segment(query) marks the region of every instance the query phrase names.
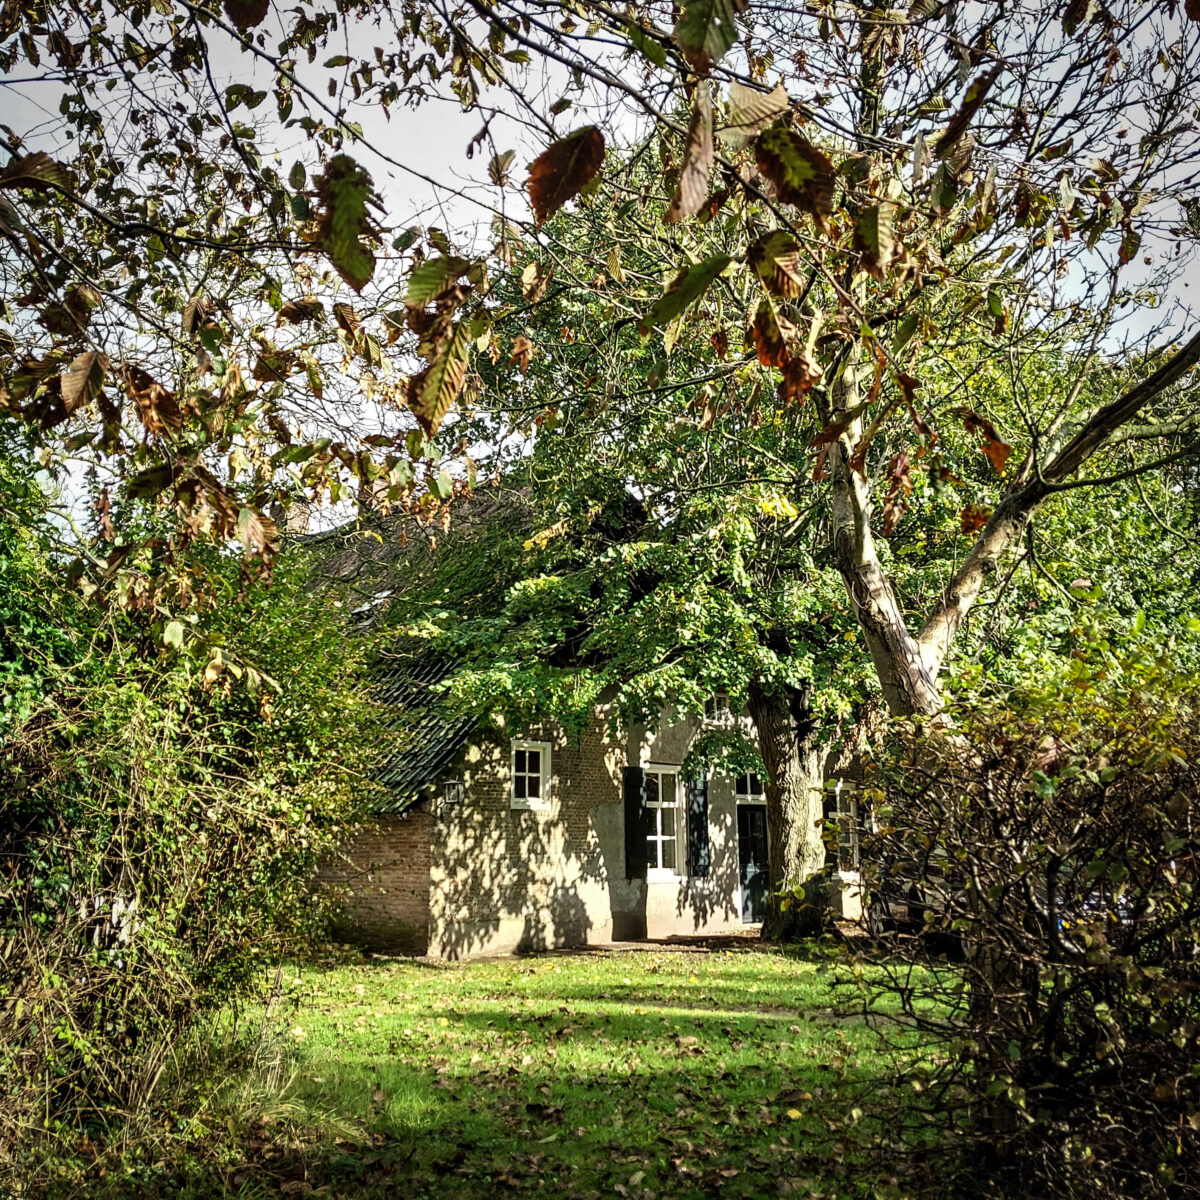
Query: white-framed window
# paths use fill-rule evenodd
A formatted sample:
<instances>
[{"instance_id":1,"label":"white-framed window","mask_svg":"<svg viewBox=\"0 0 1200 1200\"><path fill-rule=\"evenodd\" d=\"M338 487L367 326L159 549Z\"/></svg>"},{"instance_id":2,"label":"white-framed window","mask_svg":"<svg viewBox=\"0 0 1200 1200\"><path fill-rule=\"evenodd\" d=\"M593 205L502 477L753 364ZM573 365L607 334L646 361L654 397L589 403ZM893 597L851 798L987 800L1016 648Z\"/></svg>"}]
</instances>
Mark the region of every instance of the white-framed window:
<instances>
[{"instance_id":1,"label":"white-framed window","mask_svg":"<svg viewBox=\"0 0 1200 1200\"><path fill-rule=\"evenodd\" d=\"M709 721L724 722L729 720L732 716L728 692L724 690L719 690L705 701L705 719Z\"/></svg>"},{"instance_id":2,"label":"white-framed window","mask_svg":"<svg viewBox=\"0 0 1200 1200\"><path fill-rule=\"evenodd\" d=\"M550 807L551 754L551 744L547 742L516 739L512 743L511 769L510 808L514 810L542 810Z\"/></svg>"},{"instance_id":3,"label":"white-framed window","mask_svg":"<svg viewBox=\"0 0 1200 1200\"><path fill-rule=\"evenodd\" d=\"M860 865L860 813L855 792L857 787L853 781L838 780L834 786L827 788L824 803L825 826L836 829L836 844L831 844L832 839L827 840L826 863L843 875L858 872Z\"/></svg>"},{"instance_id":4,"label":"white-framed window","mask_svg":"<svg viewBox=\"0 0 1200 1200\"><path fill-rule=\"evenodd\" d=\"M765 788L761 779L755 773L741 774L735 778L735 798L738 803L765 803Z\"/></svg>"},{"instance_id":5,"label":"white-framed window","mask_svg":"<svg viewBox=\"0 0 1200 1200\"><path fill-rule=\"evenodd\" d=\"M683 874L683 823L680 796L680 782L677 768L658 768L651 766L645 771L645 796L648 824L647 866L651 874L674 876Z\"/></svg>"}]
</instances>

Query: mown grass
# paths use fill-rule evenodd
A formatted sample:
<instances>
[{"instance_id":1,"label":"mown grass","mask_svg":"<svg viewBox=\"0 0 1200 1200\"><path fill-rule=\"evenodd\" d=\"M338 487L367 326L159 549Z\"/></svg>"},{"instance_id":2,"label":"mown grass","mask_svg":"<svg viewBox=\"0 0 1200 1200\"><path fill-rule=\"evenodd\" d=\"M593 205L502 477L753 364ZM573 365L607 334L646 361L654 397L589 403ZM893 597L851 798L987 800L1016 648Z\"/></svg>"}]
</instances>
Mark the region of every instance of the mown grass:
<instances>
[{"instance_id":1,"label":"mown grass","mask_svg":"<svg viewBox=\"0 0 1200 1200\"><path fill-rule=\"evenodd\" d=\"M835 1009L831 973L821 953L786 953L757 948L709 952L602 952L444 965L401 960L362 961L288 970L275 1038L281 1054L260 1056L260 1068L203 1088L206 1100L153 1154L130 1155L89 1173L88 1196L162 1195L194 1200L209 1196L458 1197L527 1193L580 1198L618 1195L646 1200L720 1193L726 1197L875 1195L877 1182L855 1170L870 1145L888 1137L863 1097L890 1084L896 1064L881 1055L873 1032Z\"/></svg>"}]
</instances>

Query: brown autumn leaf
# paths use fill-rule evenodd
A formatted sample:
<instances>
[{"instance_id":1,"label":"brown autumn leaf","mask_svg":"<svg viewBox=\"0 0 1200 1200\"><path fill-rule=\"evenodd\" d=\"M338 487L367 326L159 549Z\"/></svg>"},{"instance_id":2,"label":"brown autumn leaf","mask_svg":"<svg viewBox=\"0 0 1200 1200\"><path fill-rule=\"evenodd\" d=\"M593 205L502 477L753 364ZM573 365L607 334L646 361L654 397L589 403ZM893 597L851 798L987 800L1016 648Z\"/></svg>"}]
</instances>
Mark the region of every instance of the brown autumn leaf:
<instances>
[{"instance_id":1,"label":"brown autumn leaf","mask_svg":"<svg viewBox=\"0 0 1200 1200\"><path fill-rule=\"evenodd\" d=\"M324 316L324 310L322 302L317 298L310 296L305 296L297 300L284 304L280 310L278 316L277 324L286 321L293 324L299 324L307 322L320 322Z\"/></svg>"},{"instance_id":2,"label":"brown autumn leaf","mask_svg":"<svg viewBox=\"0 0 1200 1200\"><path fill-rule=\"evenodd\" d=\"M676 191L664 219L669 223L677 223L699 212L707 199L709 178L713 160L713 109L707 81L702 80L697 83L689 129L684 151L684 161Z\"/></svg>"},{"instance_id":3,"label":"brown autumn leaf","mask_svg":"<svg viewBox=\"0 0 1200 1200\"><path fill-rule=\"evenodd\" d=\"M147 433L158 436L170 430L178 431L182 424L182 416L174 395L142 368L126 364L122 372L127 392L136 405L140 419Z\"/></svg>"},{"instance_id":4,"label":"brown autumn leaf","mask_svg":"<svg viewBox=\"0 0 1200 1200\"><path fill-rule=\"evenodd\" d=\"M729 87L729 123L719 131L718 137L731 151L741 150L755 135L787 114L791 102L781 80L769 94L749 87L734 80Z\"/></svg>"},{"instance_id":5,"label":"brown autumn leaf","mask_svg":"<svg viewBox=\"0 0 1200 1200\"><path fill-rule=\"evenodd\" d=\"M781 122L764 131L755 142L755 155L758 168L774 188L780 202L790 204L810 214L822 225L832 212L835 175L831 162L825 154Z\"/></svg>"},{"instance_id":6,"label":"brown autumn leaf","mask_svg":"<svg viewBox=\"0 0 1200 1200\"><path fill-rule=\"evenodd\" d=\"M984 102L989 91L1002 71L1002 64L997 64L988 72L976 78L969 86L963 102L934 146L934 155L939 159L948 159L965 132L972 118Z\"/></svg>"},{"instance_id":7,"label":"brown autumn leaf","mask_svg":"<svg viewBox=\"0 0 1200 1200\"><path fill-rule=\"evenodd\" d=\"M810 357L806 351L801 350L792 353L787 363L783 366L781 379L777 390L779 398L785 405L797 401L801 401L822 376L822 370Z\"/></svg>"},{"instance_id":8,"label":"brown autumn leaf","mask_svg":"<svg viewBox=\"0 0 1200 1200\"><path fill-rule=\"evenodd\" d=\"M725 361L728 355L729 342L728 333L723 329L718 329L710 336L710 342L719 361Z\"/></svg>"},{"instance_id":9,"label":"brown autumn leaf","mask_svg":"<svg viewBox=\"0 0 1200 1200\"><path fill-rule=\"evenodd\" d=\"M780 317L769 297L763 297L759 303L747 333L747 343L753 346L762 365L768 366L785 367L789 362L791 355L786 342L795 331L794 326L784 318Z\"/></svg>"},{"instance_id":10,"label":"brown autumn leaf","mask_svg":"<svg viewBox=\"0 0 1200 1200\"><path fill-rule=\"evenodd\" d=\"M910 474L911 462L907 453L900 450L889 463L886 477L889 485L883 504L883 515L882 532L886 537L894 531L907 509L906 496L911 493L913 486Z\"/></svg>"},{"instance_id":11,"label":"brown autumn leaf","mask_svg":"<svg viewBox=\"0 0 1200 1200\"><path fill-rule=\"evenodd\" d=\"M184 307L181 318L183 337L190 339L196 336L200 330L208 326L212 320L213 306L211 300L203 293L199 293L189 298Z\"/></svg>"},{"instance_id":12,"label":"brown autumn leaf","mask_svg":"<svg viewBox=\"0 0 1200 1200\"><path fill-rule=\"evenodd\" d=\"M536 158L529 168L528 191L537 226L541 226L552 215L590 183L600 169L605 155L605 139L597 126L586 126L555 142Z\"/></svg>"},{"instance_id":13,"label":"brown autumn leaf","mask_svg":"<svg viewBox=\"0 0 1200 1200\"><path fill-rule=\"evenodd\" d=\"M984 443L980 448L989 459L998 474L1003 474L1005 465L1012 452L1012 446L1002 440L992 423L972 410L961 410L964 427L968 433L979 433L984 439Z\"/></svg>"},{"instance_id":14,"label":"brown autumn leaf","mask_svg":"<svg viewBox=\"0 0 1200 1200\"><path fill-rule=\"evenodd\" d=\"M783 231L776 231L757 239L747 250L746 262L756 273L771 293L787 298L798 297L805 286L799 244L794 237Z\"/></svg>"},{"instance_id":15,"label":"brown autumn leaf","mask_svg":"<svg viewBox=\"0 0 1200 1200\"><path fill-rule=\"evenodd\" d=\"M109 359L101 351L85 351L77 356L61 377L61 395L66 416L96 397L103 387L104 379L109 367Z\"/></svg>"},{"instance_id":16,"label":"brown autumn leaf","mask_svg":"<svg viewBox=\"0 0 1200 1200\"><path fill-rule=\"evenodd\" d=\"M984 527L987 523L991 515L991 510L969 503L961 512L960 517L961 532L965 535L973 534Z\"/></svg>"},{"instance_id":17,"label":"brown autumn leaf","mask_svg":"<svg viewBox=\"0 0 1200 1200\"><path fill-rule=\"evenodd\" d=\"M519 366L523 375L526 374L531 362L534 346L530 339L524 336L518 336L512 340L509 362Z\"/></svg>"},{"instance_id":18,"label":"brown autumn leaf","mask_svg":"<svg viewBox=\"0 0 1200 1200\"><path fill-rule=\"evenodd\" d=\"M229 20L240 30L245 30L256 27L265 19L270 9L270 0L224 0L224 11Z\"/></svg>"},{"instance_id":19,"label":"brown autumn leaf","mask_svg":"<svg viewBox=\"0 0 1200 1200\"><path fill-rule=\"evenodd\" d=\"M361 324L361 318L351 305L341 302L333 304L332 311L338 326L351 338L357 331Z\"/></svg>"},{"instance_id":20,"label":"brown autumn leaf","mask_svg":"<svg viewBox=\"0 0 1200 1200\"><path fill-rule=\"evenodd\" d=\"M247 554L273 555L279 550L280 542L278 527L272 519L249 507L242 507L238 514L236 524L236 536L243 546Z\"/></svg>"}]
</instances>

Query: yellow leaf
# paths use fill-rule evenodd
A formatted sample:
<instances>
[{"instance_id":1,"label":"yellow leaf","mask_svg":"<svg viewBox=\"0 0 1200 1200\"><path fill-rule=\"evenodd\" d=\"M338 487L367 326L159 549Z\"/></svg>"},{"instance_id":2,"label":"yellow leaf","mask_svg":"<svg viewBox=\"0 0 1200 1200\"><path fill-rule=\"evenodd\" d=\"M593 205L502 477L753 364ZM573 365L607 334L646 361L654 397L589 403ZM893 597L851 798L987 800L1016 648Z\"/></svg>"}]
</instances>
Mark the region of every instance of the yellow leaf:
<instances>
[{"instance_id":1,"label":"yellow leaf","mask_svg":"<svg viewBox=\"0 0 1200 1200\"><path fill-rule=\"evenodd\" d=\"M802 1114L798 1109L792 1108L787 1110L786 1116L793 1121L801 1118Z\"/></svg>"}]
</instances>

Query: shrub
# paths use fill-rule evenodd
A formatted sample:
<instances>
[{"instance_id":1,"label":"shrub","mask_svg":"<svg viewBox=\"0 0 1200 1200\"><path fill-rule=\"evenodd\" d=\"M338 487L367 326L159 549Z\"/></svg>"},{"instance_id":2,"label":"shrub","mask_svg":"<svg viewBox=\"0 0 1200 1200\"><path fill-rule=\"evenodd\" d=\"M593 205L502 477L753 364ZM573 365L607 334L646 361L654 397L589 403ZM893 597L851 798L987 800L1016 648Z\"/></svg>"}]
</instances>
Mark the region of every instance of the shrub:
<instances>
[{"instance_id":1,"label":"shrub","mask_svg":"<svg viewBox=\"0 0 1200 1200\"><path fill-rule=\"evenodd\" d=\"M0 519L0 594L6 607L0 664L5 680L0 740L0 1163L56 1133L98 1133L146 1104L193 1018L244 992L265 964L319 925L321 902L308 884L318 858L343 835L370 789L362 772L376 717L356 680L366 645L348 642L339 610L310 590L302 560L277 567L273 584L184 620L167 637L161 613L104 611L72 598L43 539L35 493L24 513ZM216 595L237 591L237 563L216 557L209 582Z\"/></svg>"},{"instance_id":2,"label":"shrub","mask_svg":"<svg viewBox=\"0 0 1200 1200\"><path fill-rule=\"evenodd\" d=\"M890 923L882 996L901 1016L886 1028L917 1029L930 1040L930 1075L909 1080L925 1119L970 1146L952 1190L1027 1195L1176 1196L1200 1190L1200 914L1197 897L1197 797L1200 781L1200 679L1175 669L1167 653L1112 649L1103 643L1079 651L1063 675L1047 684L1022 688L999 703L963 702L949 712L950 723L903 723L878 766L874 796L880 829L862 853L876 927Z\"/></svg>"}]
</instances>

